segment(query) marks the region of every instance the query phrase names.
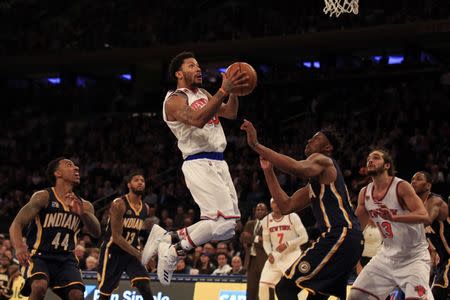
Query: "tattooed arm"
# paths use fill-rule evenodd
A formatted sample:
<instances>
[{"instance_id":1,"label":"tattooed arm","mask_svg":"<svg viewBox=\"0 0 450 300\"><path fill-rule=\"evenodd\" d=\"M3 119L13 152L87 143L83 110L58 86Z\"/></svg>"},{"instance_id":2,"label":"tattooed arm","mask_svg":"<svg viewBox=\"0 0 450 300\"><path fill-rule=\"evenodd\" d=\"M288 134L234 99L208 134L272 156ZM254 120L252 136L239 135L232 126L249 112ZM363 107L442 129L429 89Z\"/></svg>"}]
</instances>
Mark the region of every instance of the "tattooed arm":
<instances>
[{"instance_id":1,"label":"tattooed arm","mask_svg":"<svg viewBox=\"0 0 450 300\"><path fill-rule=\"evenodd\" d=\"M27 246L24 242L22 232L23 228L29 224L39 213L41 209L47 207L49 198L49 194L46 190L42 190L33 194L28 203L19 211L11 225L9 229L10 236L12 244L16 252L16 256L19 261L20 265L27 265L30 257Z\"/></svg>"}]
</instances>

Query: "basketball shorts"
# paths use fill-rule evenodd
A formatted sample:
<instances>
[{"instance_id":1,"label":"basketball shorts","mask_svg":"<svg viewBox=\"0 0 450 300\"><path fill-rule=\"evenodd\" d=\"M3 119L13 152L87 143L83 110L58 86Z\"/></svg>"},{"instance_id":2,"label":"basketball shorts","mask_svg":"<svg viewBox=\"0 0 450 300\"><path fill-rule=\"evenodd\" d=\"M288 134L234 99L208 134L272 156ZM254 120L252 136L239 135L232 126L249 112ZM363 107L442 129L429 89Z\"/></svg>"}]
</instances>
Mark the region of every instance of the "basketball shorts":
<instances>
[{"instance_id":1,"label":"basketball shorts","mask_svg":"<svg viewBox=\"0 0 450 300\"><path fill-rule=\"evenodd\" d=\"M305 250L292 266L286 270L285 277L280 280L279 285L293 291L303 289L313 294L331 295L345 298L346 293L347 281L357 263L361 257L364 245L364 239L361 231L347 228L334 228L322 234L309 248Z\"/></svg>"},{"instance_id":2,"label":"basketball shorts","mask_svg":"<svg viewBox=\"0 0 450 300\"><path fill-rule=\"evenodd\" d=\"M104 247L102 246L99 259L98 274L99 290L102 295L109 296L118 287L121 277L124 271L128 275L131 281L131 285L134 286L137 281L142 280L150 280L149 274L143 265L135 257L120 249L111 249L111 246Z\"/></svg>"},{"instance_id":3,"label":"basketball shorts","mask_svg":"<svg viewBox=\"0 0 450 300\"><path fill-rule=\"evenodd\" d=\"M377 254L363 269L353 284L352 289L357 289L368 294L376 297L380 299L384 299L398 286L405 294L405 298L418 299L434 299L429 286L430 264L430 257L428 251L411 258L398 260L393 260L384 256L382 252Z\"/></svg>"},{"instance_id":4,"label":"basketball shorts","mask_svg":"<svg viewBox=\"0 0 450 300\"><path fill-rule=\"evenodd\" d=\"M216 219L222 217L227 219L236 218L240 218L240 214L238 206L238 200L236 192L229 170L227 163L223 160L203 159L186 160L181 167L185 178L186 184L200 209L201 215L201 219Z\"/></svg>"},{"instance_id":5,"label":"basketball shorts","mask_svg":"<svg viewBox=\"0 0 450 300\"><path fill-rule=\"evenodd\" d=\"M65 295L70 289L80 289L83 293L85 288L84 286L81 272L78 265L78 261L73 254L69 254L65 255L47 255L43 257L36 255L31 257L29 265L26 267L22 267L21 272L25 280L25 283L22 289L21 294L25 296L29 296L31 292L31 285L33 280L38 279L45 279L48 281L48 285L54 292L60 296Z\"/></svg>"},{"instance_id":6,"label":"basketball shorts","mask_svg":"<svg viewBox=\"0 0 450 300\"><path fill-rule=\"evenodd\" d=\"M450 291L450 258L446 260L442 260L437 267L437 269L432 288L441 288L446 289Z\"/></svg>"}]
</instances>

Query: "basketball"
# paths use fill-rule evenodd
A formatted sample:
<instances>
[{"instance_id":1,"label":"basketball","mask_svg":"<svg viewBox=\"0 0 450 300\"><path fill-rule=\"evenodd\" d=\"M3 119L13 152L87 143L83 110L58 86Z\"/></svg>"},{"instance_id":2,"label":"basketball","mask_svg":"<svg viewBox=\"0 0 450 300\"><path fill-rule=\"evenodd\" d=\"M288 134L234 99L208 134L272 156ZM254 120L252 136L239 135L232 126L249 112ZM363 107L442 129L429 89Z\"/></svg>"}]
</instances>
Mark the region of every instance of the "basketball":
<instances>
[{"instance_id":1,"label":"basketball","mask_svg":"<svg viewBox=\"0 0 450 300\"><path fill-rule=\"evenodd\" d=\"M247 87L243 87L238 89L238 91L233 91L232 93L237 95L240 96L244 96L249 94L253 91L257 84L257 74L255 70L250 64L243 62L235 62L228 67L226 71L226 75L229 76L237 69L239 69L239 72L246 72L248 77L249 77L248 82L249 86Z\"/></svg>"}]
</instances>

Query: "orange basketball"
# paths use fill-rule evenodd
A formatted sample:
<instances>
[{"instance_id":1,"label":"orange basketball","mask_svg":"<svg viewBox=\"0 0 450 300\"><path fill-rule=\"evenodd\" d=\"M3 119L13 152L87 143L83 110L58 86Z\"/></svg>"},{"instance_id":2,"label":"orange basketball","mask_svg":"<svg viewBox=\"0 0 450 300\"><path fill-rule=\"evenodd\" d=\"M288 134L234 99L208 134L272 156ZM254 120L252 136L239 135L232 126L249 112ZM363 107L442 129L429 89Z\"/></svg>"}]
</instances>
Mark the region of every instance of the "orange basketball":
<instances>
[{"instance_id":1,"label":"orange basketball","mask_svg":"<svg viewBox=\"0 0 450 300\"><path fill-rule=\"evenodd\" d=\"M249 86L241 88L240 88L236 91L232 91L233 94L235 94L239 96L244 96L249 94L253 91L257 84L257 74L255 70L250 64L243 62L235 62L228 67L226 71L226 75L229 76L237 69L239 69L239 72L246 72L248 77L249 77L248 82Z\"/></svg>"}]
</instances>

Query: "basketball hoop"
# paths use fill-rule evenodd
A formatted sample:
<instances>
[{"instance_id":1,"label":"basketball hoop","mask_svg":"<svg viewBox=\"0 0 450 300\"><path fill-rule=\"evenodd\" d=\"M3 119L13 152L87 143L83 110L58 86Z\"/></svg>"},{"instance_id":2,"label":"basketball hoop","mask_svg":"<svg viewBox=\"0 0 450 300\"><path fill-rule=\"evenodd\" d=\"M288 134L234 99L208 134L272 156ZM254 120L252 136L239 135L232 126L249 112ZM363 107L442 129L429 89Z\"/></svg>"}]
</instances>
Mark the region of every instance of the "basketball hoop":
<instances>
[{"instance_id":1,"label":"basketball hoop","mask_svg":"<svg viewBox=\"0 0 450 300\"><path fill-rule=\"evenodd\" d=\"M335 14L335 17L339 17L341 13L349 13L358 14L359 10L359 6L358 1L360 0L325 0L325 7L323 10L323 12L331 17Z\"/></svg>"}]
</instances>

